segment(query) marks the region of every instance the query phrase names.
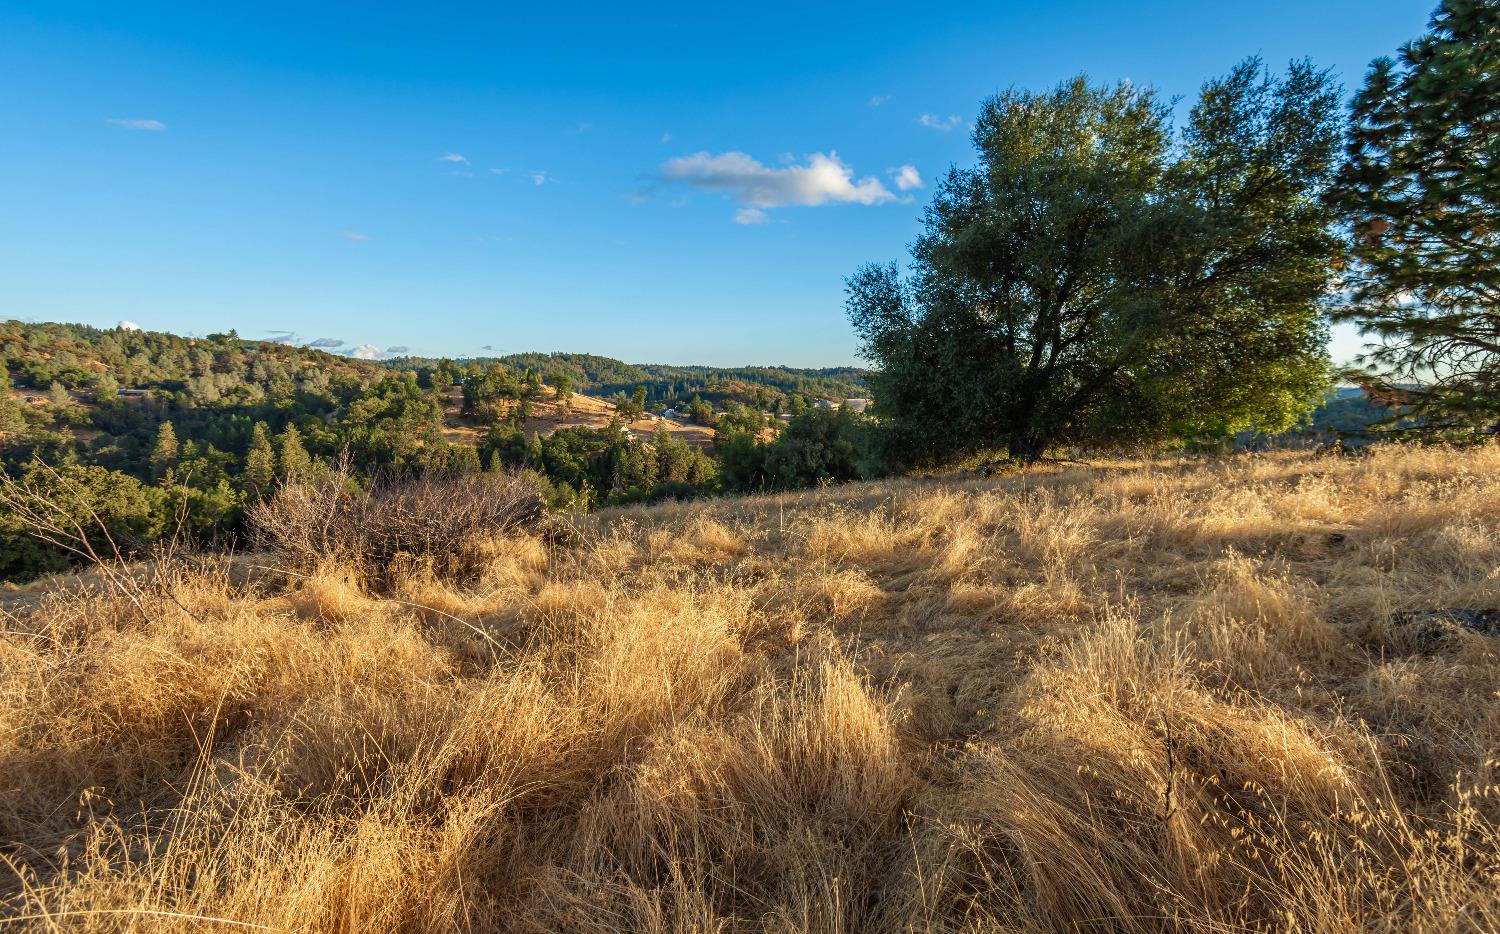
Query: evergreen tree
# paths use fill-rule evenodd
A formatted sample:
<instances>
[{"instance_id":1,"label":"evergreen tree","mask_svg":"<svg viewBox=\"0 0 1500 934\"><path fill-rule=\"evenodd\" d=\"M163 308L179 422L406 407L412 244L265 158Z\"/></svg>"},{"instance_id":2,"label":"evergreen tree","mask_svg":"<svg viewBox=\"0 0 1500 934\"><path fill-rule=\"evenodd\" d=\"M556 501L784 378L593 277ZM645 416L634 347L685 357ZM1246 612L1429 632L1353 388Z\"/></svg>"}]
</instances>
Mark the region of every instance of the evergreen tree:
<instances>
[{"instance_id":1,"label":"evergreen tree","mask_svg":"<svg viewBox=\"0 0 1500 934\"><path fill-rule=\"evenodd\" d=\"M265 422L256 422L252 430L252 435L245 462L244 477L247 486L257 494L263 494L270 490L276 475L276 460Z\"/></svg>"},{"instance_id":2,"label":"evergreen tree","mask_svg":"<svg viewBox=\"0 0 1500 934\"><path fill-rule=\"evenodd\" d=\"M8 379L0 369L0 439L6 439L23 431L25 426L24 408L20 400L10 388Z\"/></svg>"},{"instance_id":3,"label":"evergreen tree","mask_svg":"<svg viewBox=\"0 0 1500 934\"><path fill-rule=\"evenodd\" d=\"M553 377L552 382L556 396L556 401L565 412L570 412L573 392L573 386L571 378L565 373L558 373Z\"/></svg>"},{"instance_id":4,"label":"evergreen tree","mask_svg":"<svg viewBox=\"0 0 1500 934\"><path fill-rule=\"evenodd\" d=\"M54 406L60 408L65 408L71 406L73 402L73 398L65 386L61 383L57 381L53 381L49 386L48 393L48 400Z\"/></svg>"},{"instance_id":5,"label":"evergreen tree","mask_svg":"<svg viewBox=\"0 0 1500 934\"><path fill-rule=\"evenodd\" d=\"M713 428L717 419L712 406L703 400L699 394L695 393L687 406L690 419L693 423Z\"/></svg>"},{"instance_id":6,"label":"evergreen tree","mask_svg":"<svg viewBox=\"0 0 1500 934\"><path fill-rule=\"evenodd\" d=\"M160 424L150 459L150 465L153 478L160 479L164 477L179 458L179 445L172 422L168 420Z\"/></svg>"},{"instance_id":7,"label":"evergreen tree","mask_svg":"<svg viewBox=\"0 0 1500 934\"><path fill-rule=\"evenodd\" d=\"M310 456L303 445L300 434L294 424L288 423L278 438L280 476L284 481L294 483L309 479L312 472L312 464Z\"/></svg>"},{"instance_id":8,"label":"evergreen tree","mask_svg":"<svg viewBox=\"0 0 1500 934\"><path fill-rule=\"evenodd\" d=\"M1493 0L1444 0L1434 15L1429 33L1401 49L1399 60L1377 59L1355 101L1346 159L1331 200L1346 213L1351 235L1350 302L1341 313L1379 341L1363 359L1362 382L1409 405L1420 430L1458 432L1500 428L1500 4Z\"/></svg>"}]
</instances>

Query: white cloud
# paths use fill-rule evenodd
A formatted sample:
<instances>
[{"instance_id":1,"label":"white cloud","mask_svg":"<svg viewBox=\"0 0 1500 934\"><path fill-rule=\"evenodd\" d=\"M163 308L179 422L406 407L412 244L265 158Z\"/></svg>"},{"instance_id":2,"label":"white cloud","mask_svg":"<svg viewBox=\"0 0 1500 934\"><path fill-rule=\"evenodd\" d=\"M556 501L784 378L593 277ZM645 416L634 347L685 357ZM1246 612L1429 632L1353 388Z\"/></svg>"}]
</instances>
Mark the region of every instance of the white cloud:
<instances>
[{"instance_id":1,"label":"white cloud","mask_svg":"<svg viewBox=\"0 0 1500 934\"><path fill-rule=\"evenodd\" d=\"M134 119L112 118L105 121L110 125L127 129L159 132L167 130L167 125L160 121L153 119Z\"/></svg>"},{"instance_id":2,"label":"white cloud","mask_svg":"<svg viewBox=\"0 0 1500 934\"><path fill-rule=\"evenodd\" d=\"M122 320L118 322L117 327L122 330L129 331L140 331L141 327L135 322L128 320Z\"/></svg>"},{"instance_id":3,"label":"white cloud","mask_svg":"<svg viewBox=\"0 0 1500 934\"><path fill-rule=\"evenodd\" d=\"M811 154L806 164L777 168L768 167L743 152L732 151L716 155L706 152L670 159L659 168L660 177L667 182L681 182L704 189L728 192L745 205L757 208L771 208L790 205L813 206L834 202L874 205L894 200L895 196L874 176L854 180L853 170L839 159L836 152Z\"/></svg>"},{"instance_id":4,"label":"white cloud","mask_svg":"<svg viewBox=\"0 0 1500 934\"><path fill-rule=\"evenodd\" d=\"M469 160L461 154L449 151L445 153L436 160L437 161L469 165Z\"/></svg>"},{"instance_id":5,"label":"white cloud","mask_svg":"<svg viewBox=\"0 0 1500 934\"><path fill-rule=\"evenodd\" d=\"M345 343L342 339L328 338L319 338L312 341L308 344L309 347L325 349L330 348L336 348L341 346Z\"/></svg>"},{"instance_id":6,"label":"white cloud","mask_svg":"<svg viewBox=\"0 0 1500 934\"><path fill-rule=\"evenodd\" d=\"M917 122L923 126L945 132L949 132L958 126L962 121L958 115L950 115L945 118L932 113L925 113L917 118Z\"/></svg>"},{"instance_id":7,"label":"white cloud","mask_svg":"<svg viewBox=\"0 0 1500 934\"><path fill-rule=\"evenodd\" d=\"M366 344L353 348L348 355L353 358L364 360L376 360L381 358L382 352L379 347L372 345Z\"/></svg>"},{"instance_id":8,"label":"white cloud","mask_svg":"<svg viewBox=\"0 0 1500 934\"><path fill-rule=\"evenodd\" d=\"M879 107L890 101L890 95L876 95L869 98L868 103L868 107Z\"/></svg>"},{"instance_id":9,"label":"white cloud","mask_svg":"<svg viewBox=\"0 0 1500 934\"><path fill-rule=\"evenodd\" d=\"M756 208L742 208L734 214L733 223L743 225L755 225L767 223L770 217L763 210Z\"/></svg>"},{"instance_id":10,"label":"white cloud","mask_svg":"<svg viewBox=\"0 0 1500 934\"><path fill-rule=\"evenodd\" d=\"M340 230L337 234L341 237L352 242L365 242L372 239L370 235L358 232L346 230Z\"/></svg>"},{"instance_id":11,"label":"white cloud","mask_svg":"<svg viewBox=\"0 0 1500 934\"><path fill-rule=\"evenodd\" d=\"M892 176L894 184L899 191L905 192L924 187L924 182L914 165L905 164L895 169L888 170L888 174Z\"/></svg>"},{"instance_id":12,"label":"white cloud","mask_svg":"<svg viewBox=\"0 0 1500 934\"><path fill-rule=\"evenodd\" d=\"M494 167L489 169L489 172L496 175L503 175L509 173L511 170L507 167Z\"/></svg>"},{"instance_id":13,"label":"white cloud","mask_svg":"<svg viewBox=\"0 0 1500 934\"><path fill-rule=\"evenodd\" d=\"M538 170L528 173L529 177L536 186L542 186L550 182L556 182L545 170Z\"/></svg>"}]
</instances>

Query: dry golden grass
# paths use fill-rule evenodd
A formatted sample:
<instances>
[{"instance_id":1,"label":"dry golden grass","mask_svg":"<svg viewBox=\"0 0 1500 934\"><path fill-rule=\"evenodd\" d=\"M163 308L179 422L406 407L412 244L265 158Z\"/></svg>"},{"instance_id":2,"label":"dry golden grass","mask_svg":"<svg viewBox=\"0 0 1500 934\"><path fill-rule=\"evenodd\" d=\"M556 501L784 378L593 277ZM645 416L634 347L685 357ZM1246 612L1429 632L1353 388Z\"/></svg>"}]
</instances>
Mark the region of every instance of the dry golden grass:
<instances>
[{"instance_id":1,"label":"dry golden grass","mask_svg":"<svg viewBox=\"0 0 1500 934\"><path fill-rule=\"evenodd\" d=\"M146 605L63 587L15 607L0 641L0 919L37 930L516 931L1479 931L1500 929L1500 668L1495 637L1460 631L1442 639L1400 623L1402 610L1500 607L1500 448L1380 450L1364 458L1271 455L1203 463L1122 463L977 480L902 481L783 496L617 511L580 520L579 535L491 542L480 575L459 584L414 571L378 592L343 566L247 584L233 561L188 575Z\"/></svg>"}]
</instances>

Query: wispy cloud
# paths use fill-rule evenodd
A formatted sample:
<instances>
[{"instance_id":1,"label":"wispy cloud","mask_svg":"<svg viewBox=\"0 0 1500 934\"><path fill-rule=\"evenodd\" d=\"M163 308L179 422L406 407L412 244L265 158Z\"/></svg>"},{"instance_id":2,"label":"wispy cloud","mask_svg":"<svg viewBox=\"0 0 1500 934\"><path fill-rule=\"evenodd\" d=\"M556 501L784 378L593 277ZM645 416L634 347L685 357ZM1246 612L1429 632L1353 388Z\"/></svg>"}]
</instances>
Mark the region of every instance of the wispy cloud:
<instances>
[{"instance_id":1,"label":"wispy cloud","mask_svg":"<svg viewBox=\"0 0 1500 934\"><path fill-rule=\"evenodd\" d=\"M530 180L537 186L542 186L550 182L555 182L556 180L550 176L548 172L544 170L534 170L528 173Z\"/></svg>"},{"instance_id":2,"label":"wispy cloud","mask_svg":"<svg viewBox=\"0 0 1500 934\"><path fill-rule=\"evenodd\" d=\"M882 106L891 99L890 95L874 95L868 99L867 105L873 108Z\"/></svg>"},{"instance_id":3,"label":"wispy cloud","mask_svg":"<svg viewBox=\"0 0 1500 934\"><path fill-rule=\"evenodd\" d=\"M673 138L672 132L665 132L661 135L660 142L663 144L669 143Z\"/></svg>"},{"instance_id":4,"label":"wispy cloud","mask_svg":"<svg viewBox=\"0 0 1500 934\"><path fill-rule=\"evenodd\" d=\"M341 230L336 233L341 237L352 242L366 242L372 239L370 235L354 231L346 230Z\"/></svg>"},{"instance_id":5,"label":"wispy cloud","mask_svg":"<svg viewBox=\"0 0 1500 934\"><path fill-rule=\"evenodd\" d=\"M924 113L916 119L920 125L943 132L948 132L959 126L963 119L956 114L943 117L933 113Z\"/></svg>"},{"instance_id":6,"label":"wispy cloud","mask_svg":"<svg viewBox=\"0 0 1500 934\"><path fill-rule=\"evenodd\" d=\"M853 170L839 159L836 152L811 154L805 164L776 168L767 166L743 152L732 151L716 155L705 152L670 159L659 168L659 177L666 182L679 182L703 189L726 192L748 207L762 209L793 205L814 206L832 203L853 203L873 205L895 200L895 196L875 176L855 180Z\"/></svg>"},{"instance_id":7,"label":"wispy cloud","mask_svg":"<svg viewBox=\"0 0 1500 934\"><path fill-rule=\"evenodd\" d=\"M769 215L761 209L747 207L737 211L733 219L733 223L741 225L757 225L769 222Z\"/></svg>"},{"instance_id":8,"label":"wispy cloud","mask_svg":"<svg viewBox=\"0 0 1500 934\"><path fill-rule=\"evenodd\" d=\"M508 174L511 170L509 167L493 167L489 169L490 174L501 175Z\"/></svg>"},{"instance_id":9,"label":"wispy cloud","mask_svg":"<svg viewBox=\"0 0 1500 934\"><path fill-rule=\"evenodd\" d=\"M106 120L107 124L124 129L160 132L167 130L167 125L159 120L151 119L137 119L111 118Z\"/></svg>"},{"instance_id":10,"label":"wispy cloud","mask_svg":"<svg viewBox=\"0 0 1500 934\"><path fill-rule=\"evenodd\" d=\"M916 168L908 163L897 168L888 170L888 174L892 177L895 187L900 191L905 192L924 187L924 182Z\"/></svg>"},{"instance_id":11,"label":"wispy cloud","mask_svg":"<svg viewBox=\"0 0 1500 934\"><path fill-rule=\"evenodd\" d=\"M459 153L448 151L434 161L436 161L468 165L469 161L466 157Z\"/></svg>"},{"instance_id":12,"label":"wispy cloud","mask_svg":"<svg viewBox=\"0 0 1500 934\"><path fill-rule=\"evenodd\" d=\"M587 122L580 122L571 132L575 135L582 134L587 132L592 129L592 125Z\"/></svg>"}]
</instances>

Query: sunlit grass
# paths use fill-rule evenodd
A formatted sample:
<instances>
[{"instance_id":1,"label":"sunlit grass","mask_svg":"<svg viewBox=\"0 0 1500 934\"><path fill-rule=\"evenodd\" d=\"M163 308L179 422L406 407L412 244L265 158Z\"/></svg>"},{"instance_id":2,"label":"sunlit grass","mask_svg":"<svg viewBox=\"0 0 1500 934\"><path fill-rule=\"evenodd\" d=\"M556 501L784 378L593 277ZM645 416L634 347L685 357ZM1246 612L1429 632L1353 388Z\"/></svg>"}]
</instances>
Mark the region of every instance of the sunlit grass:
<instances>
[{"instance_id":1,"label":"sunlit grass","mask_svg":"<svg viewBox=\"0 0 1500 934\"><path fill-rule=\"evenodd\" d=\"M1491 930L1500 928L1500 843L1495 754L1500 748L1500 641L1473 632L1420 641L1397 621L1400 610L1500 607L1500 447L1383 449L1363 458L1284 454L1197 463L1123 462L980 479L906 480L768 497L612 511L579 520L578 534L479 542L480 569L459 582L413 567L377 588L338 563L295 578L224 563L189 572L144 605L71 587L17 593L0 642L0 885L5 916L40 930L159 930L474 931Z\"/></svg>"}]
</instances>

